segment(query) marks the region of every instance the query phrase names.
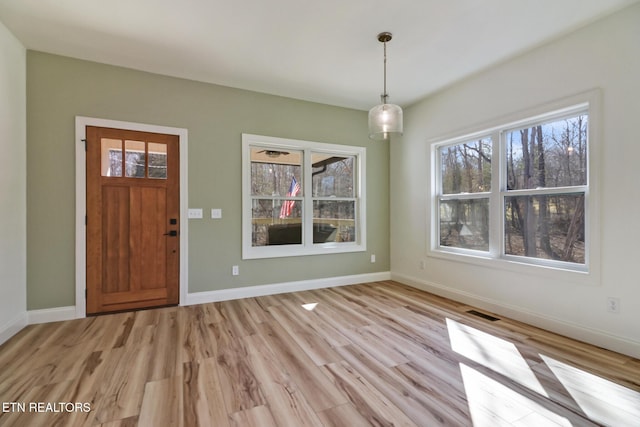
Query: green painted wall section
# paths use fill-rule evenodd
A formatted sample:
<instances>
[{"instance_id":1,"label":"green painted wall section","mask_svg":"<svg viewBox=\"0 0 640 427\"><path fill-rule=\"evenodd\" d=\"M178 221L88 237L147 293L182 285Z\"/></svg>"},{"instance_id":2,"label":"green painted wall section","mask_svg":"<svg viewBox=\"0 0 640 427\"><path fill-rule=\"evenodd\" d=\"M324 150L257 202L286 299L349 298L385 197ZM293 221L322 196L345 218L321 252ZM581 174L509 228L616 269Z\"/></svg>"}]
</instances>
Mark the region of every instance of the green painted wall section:
<instances>
[{"instance_id":1,"label":"green painted wall section","mask_svg":"<svg viewBox=\"0 0 640 427\"><path fill-rule=\"evenodd\" d=\"M223 220L202 219L189 221L189 293L338 276L389 271L389 146L387 142L372 142L367 138L366 112L280 97L159 75L37 52L29 51L27 56L27 295L29 310L75 305L75 116L82 116L185 128L189 131L188 160L189 206L209 212L211 208L222 208ZM248 133L367 147L367 252L243 261L241 257L241 133ZM240 276L231 276L231 265L240 265ZM376 254L376 264L370 263L370 254Z\"/></svg>"}]
</instances>

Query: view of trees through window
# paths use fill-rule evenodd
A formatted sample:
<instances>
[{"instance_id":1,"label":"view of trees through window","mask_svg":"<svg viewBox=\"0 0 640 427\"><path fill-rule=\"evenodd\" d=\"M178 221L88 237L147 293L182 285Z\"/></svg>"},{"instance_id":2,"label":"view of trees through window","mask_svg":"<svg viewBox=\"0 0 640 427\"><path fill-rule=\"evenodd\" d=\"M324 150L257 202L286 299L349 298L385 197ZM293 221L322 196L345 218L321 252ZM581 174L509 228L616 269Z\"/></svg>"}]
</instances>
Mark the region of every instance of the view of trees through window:
<instances>
[{"instance_id":1,"label":"view of trees through window","mask_svg":"<svg viewBox=\"0 0 640 427\"><path fill-rule=\"evenodd\" d=\"M257 246L292 244L301 244L304 226L304 153L300 151L288 151L266 150L256 147L251 149L252 245ZM340 242L352 242L356 240L355 214L356 204L354 187L355 157L311 152L311 177L313 220L313 243Z\"/></svg>"},{"instance_id":2,"label":"view of trees through window","mask_svg":"<svg viewBox=\"0 0 640 427\"><path fill-rule=\"evenodd\" d=\"M504 131L499 138L505 157L500 165L492 151L492 139L488 137L472 141L439 147L441 171L440 180L439 220L440 246L460 248L489 251L491 193L499 190L491 188L492 174L499 173L502 187L501 197L504 219L504 254L585 264L585 198L587 182L587 113L582 113L570 117L537 123L531 126Z\"/></svg>"},{"instance_id":3,"label":"view of trees through window","mask_svg":"<svg viewBox=\"0 0 640 427\"><path fill-rule=\"evenodd\" d=\"M302 244L302 201L304 184L302 175L303 161L303 152L299 151L268 150L260 148L251 148L251 165L252 227L252 246L262 246L282 244Z\"/></svg>"},{"instance_id":4,"label":"view of trees through window","mask_svg":"<svg viewBox=\"0 0 640 427\"><path fill-rule=\"evenodd\" d=\"M320 153L312 153L312 170L314 241L321 240L320 236L329 235L329 240L323 241L352 242L356 240L356 232L355 221L356 215L355 188L355 156L337 156Z\"/></svg>"},{"instance_id":5,"label":"view of trees through window","mask_svg":"<svg viewBox=\"0 0 640 427\"><path fill-rule=\"evenodd\" d=\"M472 195L461 198L440 201L440 245L445 246L451 246L484 251L489 251L489 192L491 188L491 175L492 141L490 137L456 145L446 146L441 149L441 160L442 170L441 181L443 194Z\"/></svg>"},{"instance_id":6,"label":"view of trees through window","mask_svg":"<svg viewBox=\"0 0 640 427\"><path fill-rule=\"evenodd\" d=\"M587 185L587 115L578 116L511 131L505 135L508 191L536 189L538 194L505 197L505 253L585 264L584 242L585 238L585 202L583 186ZM581 188L567 193L545 192L546 189L571 188Z\"/></svg>"},{"instance_id":7,"label":"view of trees through window","mask_svg":"<svg viewBox=\"0 0 640 427\"><path fill-rule=\"evenodd\" d=\"M122 155L122 149L108 149L108 161L107 176L115 177L152 178L167 179L167 157L165 144L159 144L149 143L148 157L144 150L144 142L142 142L142 148L138 150L125 150L125 161L123 166ZM155 151L151 151L151 147L158 147Z\"/></svg>"}]
</instances>

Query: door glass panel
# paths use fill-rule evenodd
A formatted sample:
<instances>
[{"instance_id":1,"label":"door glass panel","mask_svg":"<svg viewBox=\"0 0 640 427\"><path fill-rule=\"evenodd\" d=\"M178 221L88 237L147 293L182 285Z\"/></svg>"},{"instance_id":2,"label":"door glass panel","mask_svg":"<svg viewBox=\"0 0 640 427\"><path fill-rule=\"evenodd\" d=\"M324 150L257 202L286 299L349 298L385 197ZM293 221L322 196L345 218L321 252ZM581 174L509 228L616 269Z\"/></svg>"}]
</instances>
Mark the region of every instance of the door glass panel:
<instances>
[{"instance_id":1,"label":"door glass panel","mask_svg":"<svg viewBox=\"0 0 640 427\"><path fill-rule=\"evenodd\" d=\"M150 143L148 145L148 177L158 179L167 179L167 145L162 143Z\"/></svg>"},{"instance_id":2,"label":"door glass panel","mask_svg":"<svg viewBox=\"0 0 640 427\"><path fill-rule=\"evenodd\" d=\"M125 140L125 177L144 178L145 176L146 157L145 154L145 142L139 141Z\"/></svg>"},{"instance_id":3,"label":"door glass panel","mask_svg":"<svg viewBox=\"0 0 640 427\"><path fill-rule=\"evenodd\" d=\"M122 176L122 141L118 139L101 138L101 175L109 177L118 177Z\"/></svg>"}]
</instances>

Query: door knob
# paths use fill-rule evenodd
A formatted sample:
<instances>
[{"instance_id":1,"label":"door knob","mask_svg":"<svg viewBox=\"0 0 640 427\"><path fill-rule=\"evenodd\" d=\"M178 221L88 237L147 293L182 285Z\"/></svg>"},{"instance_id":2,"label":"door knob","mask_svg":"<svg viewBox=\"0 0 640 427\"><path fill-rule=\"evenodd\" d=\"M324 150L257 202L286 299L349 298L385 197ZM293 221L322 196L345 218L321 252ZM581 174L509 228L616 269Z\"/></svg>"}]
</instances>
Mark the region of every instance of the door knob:
<instances>
[{"instance_id":1,"label":"door knob","mask_svg":"<svg viewBox=\"0 0 640 427\"><path fill-rule=\"evenodd\" d=\"M178 233L176 230L172 230L164 234L166 236L175 237L179 234Z\"/></svg>"}]
</instances>

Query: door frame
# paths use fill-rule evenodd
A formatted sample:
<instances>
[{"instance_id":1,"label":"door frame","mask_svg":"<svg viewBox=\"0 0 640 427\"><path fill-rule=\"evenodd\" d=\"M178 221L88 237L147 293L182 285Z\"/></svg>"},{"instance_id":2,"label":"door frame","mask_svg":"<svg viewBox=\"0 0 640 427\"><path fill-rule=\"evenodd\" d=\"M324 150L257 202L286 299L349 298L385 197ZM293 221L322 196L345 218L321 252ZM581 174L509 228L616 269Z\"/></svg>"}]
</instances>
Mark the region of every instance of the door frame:
<instances>
[{"instance_id":1,"label":"door frame","mask_svg":"<svg viewBox=\"0 0 640 427\"><path fill-rule=\"evenodd\" d=\"M187 150L188 142L188 129L105 119L76 116L75 121L76 182L76 216L75 220L76 230L75 255L75 306L76 318L86 318L86 223L86 153L85 149L86 131L86 126L91 126L176 135L179 137L180 163L180 175L179 179L180 191L180 244L179 305L183 305L187 302L188 282L188 154Z\"/></svg>"}]
</instances>

